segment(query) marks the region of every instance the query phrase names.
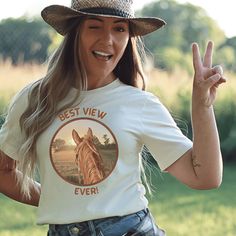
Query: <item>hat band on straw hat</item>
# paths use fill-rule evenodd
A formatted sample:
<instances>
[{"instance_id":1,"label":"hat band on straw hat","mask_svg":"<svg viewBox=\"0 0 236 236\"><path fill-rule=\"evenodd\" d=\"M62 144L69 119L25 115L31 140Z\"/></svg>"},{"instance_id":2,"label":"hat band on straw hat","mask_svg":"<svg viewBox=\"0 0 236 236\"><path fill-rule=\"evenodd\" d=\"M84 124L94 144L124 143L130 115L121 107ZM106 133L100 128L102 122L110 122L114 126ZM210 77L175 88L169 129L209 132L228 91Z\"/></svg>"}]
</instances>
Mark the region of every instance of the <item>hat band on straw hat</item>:
<instances>
[{"instance_id":1,"label":"hat band on straw hat","mask_svg":"<svg viewBox=\"0 0 236 236\"><path fill-rule=\"evenodd\" d=\"M77 11L82 11L83 13L85 9L86 11L86 13L99 14L97 13L103 14L105 13L97 12L92 12L102 9L113 9L112 15L118 15L114 13L117 11L117 13L121 12L122 14L117 16L126 17L128 16L126 15L131 15L128 17L134 17L133 0L72 0L71 3L71 8ZM87 11L88 9L88 13ZM124 16L123 14L124 12Z\"/></svg>"},{"instance_id":2,"label":"hat band on straw hat","mask_svg":"<svg viewBox=\"0 0 236 236\"><path fill-rule=\"evenodd\" d=\"M164 20L154 17L135 17L133 5L133 0L72 0L71 7L68 7L60 5L51 5L47 7L42 10L41 14L44 20L50 25L59 33L62 35L66 35L78 22L82 17L90 15L98 16L102 16L123 18L129 21L132 31L131 36L142 36L152 32L160 28L166 24Z\"/></svg>"},{"instance_id":3,"label":"hat band on straw hat","mask_svg":"<svg viewBox=\"0 0 236 236\"><path fill-rule=\"evenodd\" d=\"M80 12L88 13L93 14L99 14L103 15L116 16L128 18L132 18L133 16L130 14L121 10L109 8L102 8L96 7L98 8L93 8L81 9Z\"/></svg>"}]
</instances>

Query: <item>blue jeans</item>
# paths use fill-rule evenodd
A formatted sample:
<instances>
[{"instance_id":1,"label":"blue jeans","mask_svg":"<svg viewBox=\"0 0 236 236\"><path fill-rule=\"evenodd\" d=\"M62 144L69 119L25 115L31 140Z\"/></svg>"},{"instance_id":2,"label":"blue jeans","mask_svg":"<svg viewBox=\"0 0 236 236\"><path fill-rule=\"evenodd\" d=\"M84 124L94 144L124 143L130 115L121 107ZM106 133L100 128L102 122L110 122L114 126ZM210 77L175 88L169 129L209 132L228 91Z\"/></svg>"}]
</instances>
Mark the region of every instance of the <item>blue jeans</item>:
<instances>
[{"instance_id":1,"label":"blue jeans","mask_svg":"<svg viewBox=\"0 0 236 236\"><path fill-rule=\"evenodd\" d=\"M120 217L120 216L104 218L100 219L87 221L78 223L67 224L61 225L49 225L48 236L164 236L166 235L164 231L156 226L153 218L148 209L147 209L128 215Z\"/></svg>"}]
</instances>

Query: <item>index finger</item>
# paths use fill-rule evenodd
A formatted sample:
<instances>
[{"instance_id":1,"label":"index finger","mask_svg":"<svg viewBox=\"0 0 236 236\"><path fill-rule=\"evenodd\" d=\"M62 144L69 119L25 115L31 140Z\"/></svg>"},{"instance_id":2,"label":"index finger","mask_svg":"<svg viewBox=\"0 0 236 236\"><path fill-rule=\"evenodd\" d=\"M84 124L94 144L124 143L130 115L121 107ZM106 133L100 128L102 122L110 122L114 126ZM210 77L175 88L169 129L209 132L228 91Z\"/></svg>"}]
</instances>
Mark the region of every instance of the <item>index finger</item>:
<instances>
[{"instance_id":1,"label":"index finger","mask_svg":"<svg viewBox=\"0 0 236 236\"><path fill-rule=\"evenodd\" d=\"M199 48L197 43L193 43L192 45L193 61L193 65L195 72L196 73L200 73L202 69L202 63L200 55Z\"/></svg>"}]
</instances>

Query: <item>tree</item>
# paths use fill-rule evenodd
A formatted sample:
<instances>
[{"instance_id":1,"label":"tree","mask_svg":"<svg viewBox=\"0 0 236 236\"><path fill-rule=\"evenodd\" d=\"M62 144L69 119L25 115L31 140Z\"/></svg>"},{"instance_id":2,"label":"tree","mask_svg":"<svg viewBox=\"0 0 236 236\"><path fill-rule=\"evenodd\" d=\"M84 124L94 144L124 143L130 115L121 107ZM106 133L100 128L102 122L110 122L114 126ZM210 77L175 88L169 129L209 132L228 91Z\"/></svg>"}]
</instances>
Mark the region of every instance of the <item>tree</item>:
<instances>
[{"instance_id":1,"label":"tree","mask_svg":"<svg viewBox=\"0 0 236 236\"><path fill-rule=\"evenodd\" d=\"M224 43L221 44L218 49L219 50L219 54L217 54L218 59L219 58L223 57L226 64L225 65L226 68L232 71L236 72L236 67L235 63L236 57L236 35L235 37L227 38Z\"/></svg>"},{"instance_id":2,"label":"tree","mask_svg":"<svg viewBox=\"0 0 236 236\"><path fill-rule=\"evenodd\" d=\"M100 148L102 145L99 139L95 134L93 137L93 143L94 143L96 147Z\"/></svg>"},{"instance_id":3,"label":"tree","mask_svg":"<svg viewBox=\"0 0 236 236\"><path fill-rule=\"evenodd\" d=\"M103 137L104 141L104 145L107 146L108 146L110 142L110 137L109 139L107 134L104 134Z\"/></svg>"},{"instance_id":4,"label":"tree","mask_svg":"<svg viewBox=\"0 0 236 236\"><path fill-rule=\"evenodd\" d=\"M2 115L0 115L0 129L5 121L5 117Z\"/></svg>"},{"instance_id":5,"label":"tree","mask_svg":"<svg viewBox=\"0 0 236 236\"><path fill-rule=\"evenodd\" d=\"M138 12L138 15L143 16L154 16L162 18L167 22L167 26L144 37L144 41L147 47L151 52L155 52L154 56L157 58L155 61L154 65L169 70L171 66L180 65L183 60L191 54L191 44L195 42L199 43L201 48L205 48L205 42L212 38L215 42L215 46L219 46L225 39L225 34L219 27L214 20L211 19L203 8L189 4L180 4L173 0L159 0L146 5L142 10ZM172 53L172 57L166 55L168 58L168 65L166 64L167 60L161 61L158 57L158 52L169 52L169 54L173 48L177 48ZM164 56L161 53L160 58ZM173 53L177 54L173 57Z\"/></svg>"},{"instance_id":6,"label":"tree","mask_svg":"<svg viewBox=\"0 0 236 236\"><path fill-rule=\"evenodd\" d=\"M53 149L54 147L55 152L58 151L60 151L66 143L65 140L61 139L56 139L52 144Z\"/></svg>"},{"instance_id":7,"label":"tree","mask_svg":"<svg viewBox=\"0 0 236 236\"><path fill-rule=\"evenodd\" d=\"M51 43L49 32L50 32L49 27L41 20L36 19L32 20L28 20L23 18L14 19L10 18L4 20L0 22L0 52L1 56L4 60L8 58L12 59L13 64L17 64L19 62L26 62L35 61L40 63L44 61L47 57L47 52L48 48Z\"/></svg>"},{"instance_id":8,"label":"tree","mask_svg":"<svg viewBox=\"0 0 236 236\"><path fill-rule=\"evenodd\" d=\"M48 55L52 54L55 49L58 48L58 47L61 42L63 38L63 36L53 31L51 31L50 34L51 43L48 48L47 53L48 51Z\"/></svg>"},{"instance_id":9,"label":"tree","mask_svg":"<svg viewBox=\"0 0 236 236\"><path fill-rule=\"evenodd\" d=\"M227 69L232 71L236 71L235 63L236 57L236 55L232 47L226 46L223 47L217 50L214 62L216 63L214 64L222 64L222 62L224 62L223 67Z\"/></svg>"}]
</instances>

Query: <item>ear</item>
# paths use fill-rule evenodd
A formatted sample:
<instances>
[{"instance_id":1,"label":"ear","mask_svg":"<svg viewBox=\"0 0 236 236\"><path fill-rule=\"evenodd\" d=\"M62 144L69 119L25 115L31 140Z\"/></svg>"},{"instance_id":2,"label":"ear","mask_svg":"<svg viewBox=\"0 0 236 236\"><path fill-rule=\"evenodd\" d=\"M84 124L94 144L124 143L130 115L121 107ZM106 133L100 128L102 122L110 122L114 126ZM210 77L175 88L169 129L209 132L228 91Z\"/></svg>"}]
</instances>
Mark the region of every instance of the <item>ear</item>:
<instances>
[{"instance_id":1,"label":"ear","mask_svg":"<svg viewBox=\"0 0 236 236\"><path fill-rule=\"evenodd\" d=\"M82 141L82 140L79 135L76 131L76 130L73 129L72 134L73 139L74 141L77 145L81 143Z\"/></svg>"},{"instance_id":2,"label":"ear","mask_svg":"<svg viewBox=\"0 0 236 236\"><path fill-rule=\"evenodd\" d=\"M92 139L93 137L93 133L91 128L89 128L87 132L87 134L88 138Z\"/></svg>"}]
</instances>

